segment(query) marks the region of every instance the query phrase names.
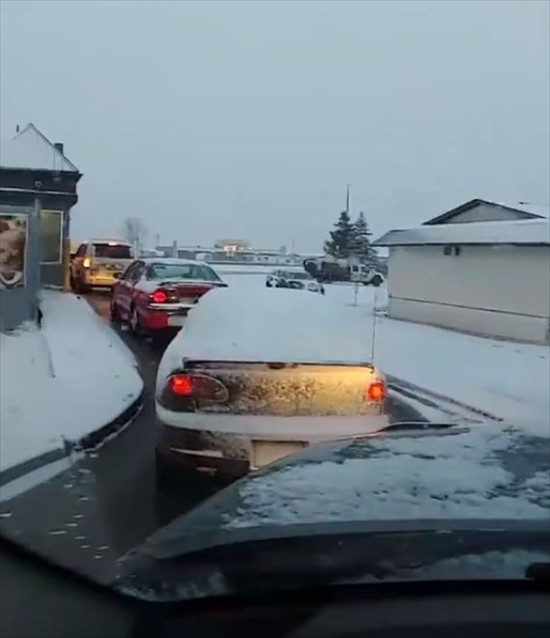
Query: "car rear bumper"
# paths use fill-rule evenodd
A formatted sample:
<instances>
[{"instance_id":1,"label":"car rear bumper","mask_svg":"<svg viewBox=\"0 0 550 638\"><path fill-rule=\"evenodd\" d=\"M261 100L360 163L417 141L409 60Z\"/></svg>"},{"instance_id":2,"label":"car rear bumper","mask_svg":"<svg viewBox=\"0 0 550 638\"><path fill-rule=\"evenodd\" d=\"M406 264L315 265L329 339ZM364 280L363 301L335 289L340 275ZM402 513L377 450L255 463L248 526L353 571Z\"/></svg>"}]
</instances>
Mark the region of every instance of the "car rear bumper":
<instances>
[{"instance_id":1,"label":"car rear bumper","mask_svg":"<svg viewBox=\"0 0 550 638\"><path fill-rule=\"evenodd\" d=\"M117 279L111 275L99 275L90 273L86 273L84 278L86 285L93 287L112 287L116 283Z\"/></svg>"},{"instance_id":2,"label":"car rear bumper","mask_svg":"<svg viewBox=\"0 0 550 638\"><path fill-rule=\"evenodd\" d=\"M150 308L140 317L143 328L149 331L172 329L177 330L183 327L185 323L188 310L162 310L154 308Z\"/></svg>"},{"instance_id":3,"label":"car rear bumper","mask_svg":"<svg viewBox=\"0 0 550 638\"><path fill-rule=\"evenodd\" d=\"M282 417L239 415L208 415L196 413L178 413L167 410L157 403L156 414L158 432L157 451L160 458L173 465L178 465L183 469L191 469L211 476L237 478L258 467L256 450L258 445L274 444L291 453L314 443L331 440L356 437L375 432L389 424L387 415L370 415L358 417Z\"/></svg>"}]
</instances>

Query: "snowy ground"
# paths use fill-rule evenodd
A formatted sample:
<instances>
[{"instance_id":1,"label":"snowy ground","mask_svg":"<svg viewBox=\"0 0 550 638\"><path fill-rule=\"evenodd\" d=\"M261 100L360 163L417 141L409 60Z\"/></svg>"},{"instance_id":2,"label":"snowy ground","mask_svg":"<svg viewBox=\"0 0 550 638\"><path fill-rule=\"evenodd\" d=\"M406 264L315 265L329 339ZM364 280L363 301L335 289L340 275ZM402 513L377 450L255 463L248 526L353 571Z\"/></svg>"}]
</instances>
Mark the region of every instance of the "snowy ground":
<instances>
[{"instance_id":1,"label":"snowy ground","mask_svg":"<svg viewBox=\"0 0 550 638\"><path fill-rule=\"evenodd\" d=\"M116 334L102 322L86 301L71 294L44 290L42 308L44 314L42 330L29 325L11 334L1 334L0 381L0 470L4 470L39 455L62 447L65 441L77 441L115 419L138 398L143 386L132 355Z\"/></svg>"},{"instance_id":2,"label":"snowy ground","mask_svg":"<svg viewBox=\"0 0 550 638\"><path fill-rule=\"evenodd\" d=\"M364 341L361 346L368 345L374 360L386 374L463 403L500 418L533 428L550 436L550 349L546 346L526 345L473 336L434 327L389 319L373 311L385 307L387 300L385 289L360 286L356 293L353 285L335 284L325 286L327 298L341 308L340 328ZM225 281L232 286L265 286L265 274L245 273L222 273Z\"/></svg>"}]
</instances>

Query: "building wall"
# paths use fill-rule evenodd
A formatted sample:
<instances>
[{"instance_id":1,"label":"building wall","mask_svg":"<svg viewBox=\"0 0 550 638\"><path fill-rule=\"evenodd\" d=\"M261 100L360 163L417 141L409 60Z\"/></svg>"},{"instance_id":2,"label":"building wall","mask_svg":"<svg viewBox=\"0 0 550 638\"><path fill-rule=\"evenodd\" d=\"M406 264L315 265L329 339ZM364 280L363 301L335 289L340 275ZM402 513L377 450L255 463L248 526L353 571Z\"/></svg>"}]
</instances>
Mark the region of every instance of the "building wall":
<instances>
[{"instance_id":1,"label":"building wall","mask_svg":"<svg viewBox=\"0 0 550 638\"><path fill-rule=\"evenodd\" d=\"M475 333L548 344L550 318L550 248L523 246L460 246L460 255L445 255L443 246L392 247L390 251L388 285L389 294L388 315L395 318L412 320Z\"/></svg>"},{"instance_id":2,"label":"building wall","mask_svg":"<svg viewBox=\"0 0 550 638\"><path fill-rule=\"evenodd\" d=\"M34 214L33 206L13 206L2 204L0 208L0 213L8 215L24 215L27 219L27 234L25 252L25 285L6 289L0 288L0 330L10 330L15 328L25 321L33 320L37 318L38 296L40 285L40 271L38 263L33 257L38 251L40 232L40 221Z\"/></svg>"},{"instance_id":3,"label":"building wall","mask_svg":"<svg viewBox=\"0 0 550 638\"><path fill-rule=\"evenodd\" d=\"M443 223L448 224L457 223L478 222L505 221L512 221L520 219L525 219L526 216L512 210L484 204L480 204L474 208L459 214Z\"/></svg>"}]
</instances>

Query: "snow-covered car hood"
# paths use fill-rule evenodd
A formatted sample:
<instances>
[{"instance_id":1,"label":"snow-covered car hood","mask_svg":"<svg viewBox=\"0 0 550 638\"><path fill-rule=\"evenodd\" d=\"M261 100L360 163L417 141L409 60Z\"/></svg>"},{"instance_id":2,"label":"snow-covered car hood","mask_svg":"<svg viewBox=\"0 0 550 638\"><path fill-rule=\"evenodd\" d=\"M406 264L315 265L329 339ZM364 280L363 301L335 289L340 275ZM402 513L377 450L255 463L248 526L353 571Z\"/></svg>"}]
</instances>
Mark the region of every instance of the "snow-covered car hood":
<instances>
[{"instance_id":1,"label":"snow-covered car hood","mask_svg":"<svg viewBox=\"0 0 550 638\"><path fill-rule=\"evenodd\" d=\"M150 537L144 544L121 559L115 586L138 597L169 600L246 593L289 587L298 588L312 579L317 585L385 580L525 578L530 565L550 562L550 440L530 437L511 427L499 425L448 428L424 432L402 431L346 441L319 444L240 480Z\"/></svg>"},{"instance_id":2,"label":"snow-covered car hood","mask_svg":"<svg viewBox=\"0 0 550 638\"><path fill-rule=\"evenodd\" d=\"M142 547L142 551L165 555L170 552L183 553L214 544L222 544L235 533L245 529L265 537L283 533L286 527L300 525L315 526L348 522L372 523L378 530L397 521L422 521L429 529L431 520L492 520L511 519L519 521L537 519L548 522L550 532L550 440L529 436L512 426L501 424L484 424L470 427L455 426L431 430L399 430L392 426L385 432L372 436L313 445L302 452L277 462L238 481L155 534Z\"/></svg>"}]
</instances>

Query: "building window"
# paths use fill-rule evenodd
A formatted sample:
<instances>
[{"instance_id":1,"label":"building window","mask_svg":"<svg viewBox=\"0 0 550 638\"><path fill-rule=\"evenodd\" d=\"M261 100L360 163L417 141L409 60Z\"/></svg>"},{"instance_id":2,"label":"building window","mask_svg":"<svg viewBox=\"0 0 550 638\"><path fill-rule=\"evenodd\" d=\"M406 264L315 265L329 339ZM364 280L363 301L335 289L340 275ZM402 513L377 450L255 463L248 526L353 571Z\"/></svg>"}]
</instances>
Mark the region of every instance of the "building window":
<instances>
[{"instance_id":1,"label":"building window","mask_svg":"<svg viewBox=\"0 0 550 638\"><path fill-rule=\"evenodd\" d=\"M461 253L461 247L459 246L455 246L454 249L454 254L455 256L459 256Z\"/></svg>"},{"instance_id":2,"label":"building window","mask_svg":"<svg viewBox=\"0 0 550 638\"><path fill-rule=\"evenodd\" d=\"M445 256L449 256L452 255L452 246L446 245L445 245L443 249L443 252Z\"/></svg>"},{"instance_id":3,"label":"building window","mask_svg":"<svg viewBox=\"0 0 550 638\"><path fill-rule=\"evenodd\" d=\"M41 263L46 264L58 264L62 262L63 248L63 211L53 211L43 210L41 213L41 234L40 239Z\"/></svg>"}]
</instances>

